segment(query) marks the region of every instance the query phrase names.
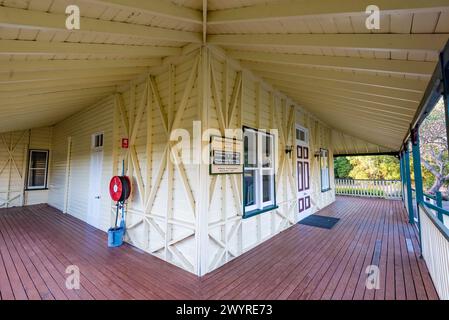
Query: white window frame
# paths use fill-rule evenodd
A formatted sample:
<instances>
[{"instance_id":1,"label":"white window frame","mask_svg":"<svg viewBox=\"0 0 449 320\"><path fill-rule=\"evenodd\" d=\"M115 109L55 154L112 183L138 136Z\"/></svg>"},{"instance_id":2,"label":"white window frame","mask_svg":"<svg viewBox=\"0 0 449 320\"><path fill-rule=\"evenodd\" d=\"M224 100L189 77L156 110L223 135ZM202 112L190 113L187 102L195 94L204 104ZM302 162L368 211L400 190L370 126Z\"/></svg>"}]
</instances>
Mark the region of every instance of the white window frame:
<instances>
[{"instance_id":1,"label":"white window frame","mask_svg":"<svg viewBox=\"0 0 449 320\"><path fill-rule=\"evenodd\" d=\"M104 132L98 132L93 134L92 133L91 140L91 149L94 151L99 151L103 150L104 144ZM101 143L102 142L101 146L96 146L96 138L101 135L102 137Z\"/></svg>"},{"instance_id":2,"label":"white window frame","mask_svg":"<svg viewBox=\"0 0 449 320\"><path fill-rule=\"evenodd\" d=\"M274 207L276 203L275 194L275 136L265 131L244 127L244 133L251 132L256 135L256 157L257 165L253 167L244 167L244 172L248 172L250 171L255 172L254 176L255 194L255 204L246 206L244 206L244 213L253 212L262 211L267 208ZM271 167L263 167L263 139L264 136L269 136L271 139ZM270 200L266 201L263 201L263 175L269 175L271 180L270 187Z\"/></svg>"},{"instance_id":3,"label":"white window frame","mask_svg":"<svg viewBox=\"0 0 449 320\"><path fill-rule=\"evenodd\" d=\"M49 150L35 149L30 149L28 155L27 186L27 190L39 190L46 189L47 187L48 168L49 160ZM45 173L44 176L44 183L43 185L35 186L30 186L31 176L32 169L33 170L42 170L42 168L31 168L32 161L32 154L37 152L42 153L46 153Z\"/></svg>"},{"instance_id":4,"label":"white window frame","mask_svg":"<svg viewBox=\"0 0 449 320\"><path fill-rule=\"evenodd\" d=\"M297 126L296 129L295 133L296 135L296 140L298 140L305 143L305 144L309 144L309 134L308 129L305 128L301 126ZM304 133L304 140L299 139L296 132L301 131Z\"/></svg>"},{"instance_id":5,"label":"white window frame","mask_svg":"<svg viewBox=\"0 0 449 320\"><path fill-rule=\"evenodd\" d=\"M321 148L320 151L320 160L319 158L320 164L320 170L321 188L321 192L325 192L330 190L330 164L329 151L330 150ZM326 168L322 168L322 159L326 157Z\"/></svg>"}]
</instances>

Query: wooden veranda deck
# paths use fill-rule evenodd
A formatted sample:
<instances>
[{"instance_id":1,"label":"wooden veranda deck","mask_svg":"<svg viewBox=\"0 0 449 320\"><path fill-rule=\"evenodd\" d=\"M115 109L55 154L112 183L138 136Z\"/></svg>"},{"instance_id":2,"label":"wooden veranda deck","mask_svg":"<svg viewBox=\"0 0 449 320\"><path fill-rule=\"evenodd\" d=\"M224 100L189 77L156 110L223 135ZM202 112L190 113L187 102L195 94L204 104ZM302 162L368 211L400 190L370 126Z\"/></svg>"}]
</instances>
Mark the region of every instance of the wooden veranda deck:
<instances>
[{"instance_id":1,"label":"wooden veranda deck","mask_svg":"<svg viewBox=\"0 0 449 320\"><path fill-rule=\"evenodd\" d=\"M302 225L296 225L204 277L199 278L148 254L143 253L127 245L117 249L108 249L106 245L106 234L68 215L64 215L47 205L5 209L0 210L0 299L369 299L438 299L437 295L424 262L419 256L419 246L414 228L406 222L406 216L400 201L362 198L338 197L335 203L321 211L320 214L342 218L332 230L321 229ZM81 288L77 290L67 290L65 284L67 275L65 271L68 265L77 265L81 273ZM380 272L380 290L368 290L365 285L367 277L366 268L370 265L378 265Z\"/></svg>"}]
</instances>

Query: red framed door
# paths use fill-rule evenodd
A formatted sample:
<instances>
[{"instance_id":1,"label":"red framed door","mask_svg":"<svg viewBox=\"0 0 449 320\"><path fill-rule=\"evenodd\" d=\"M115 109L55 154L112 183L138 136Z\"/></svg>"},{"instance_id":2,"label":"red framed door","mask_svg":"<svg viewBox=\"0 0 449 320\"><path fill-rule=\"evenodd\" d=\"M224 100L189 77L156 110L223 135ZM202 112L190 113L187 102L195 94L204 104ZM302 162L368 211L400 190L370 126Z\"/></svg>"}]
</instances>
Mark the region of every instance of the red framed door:
<instances>
[{"instance_id":1,"label":"red framed door","mask_svg":"<svg viewBox=\"0 0 449 320\"><path fill-rule=\"evenodd\" d=\"M309 137L309 133L307 129L297 125L296 130L296 168L297 190L297 199L298 203L297 207L298 221L311 214L311 203L310 180L310 160Z\"/></svg>"}]
</instances>

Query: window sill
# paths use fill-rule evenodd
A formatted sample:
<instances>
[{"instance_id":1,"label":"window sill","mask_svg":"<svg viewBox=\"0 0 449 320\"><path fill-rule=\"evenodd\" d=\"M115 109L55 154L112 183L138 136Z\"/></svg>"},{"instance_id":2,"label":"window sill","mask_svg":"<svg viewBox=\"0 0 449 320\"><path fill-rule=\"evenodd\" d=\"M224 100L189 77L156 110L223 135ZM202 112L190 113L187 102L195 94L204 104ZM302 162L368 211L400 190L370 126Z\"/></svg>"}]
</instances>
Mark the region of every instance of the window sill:
<instances>
[{"instance_id":1,"label":"window sill","mask_svg":"<svg viewBox=\"0 0 449 320\"><path fill-rule=\"evenodd\" d=\"M329 191L333 189L331 188L327 188L329 189L322 189L321 192L324 193Z\"/></svg>"},{"instance_id":2,"label":"window sill","mask_svg":"<svg viewBox=\"0 0 449 320\"><path fill-rule=\"evenodd\" d=\"M277 209L279 207L276 205L271 205L273 206L269 206L262 209L258 209L250 211L244 213L243 218L244 219L246 219L254 216L260 214Z\"/></svg>"},{"instance_id":3,"label":"window sill","mask_svg":"<svg viewBox=\"0 0 449 320\"><path fill-rule=\"evenodd\" d=\"M29 192L27 191L41 191L48 190L48 187L44 187L46 188L28 188L23 191Z\"/></svg>"}]
</instances>

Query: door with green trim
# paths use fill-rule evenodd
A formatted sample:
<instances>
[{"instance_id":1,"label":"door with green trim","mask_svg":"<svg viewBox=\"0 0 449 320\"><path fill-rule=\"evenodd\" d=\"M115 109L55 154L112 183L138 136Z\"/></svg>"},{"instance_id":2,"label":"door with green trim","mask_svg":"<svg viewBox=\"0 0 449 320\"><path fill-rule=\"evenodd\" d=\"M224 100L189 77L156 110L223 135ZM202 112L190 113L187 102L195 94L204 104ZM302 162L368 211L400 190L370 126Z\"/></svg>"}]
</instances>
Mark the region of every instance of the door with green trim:
<instances>
[{"instance_id":1,"label":"door with green trim","mask_svg":"<svg viewBox=\"0 0 449 320\"><path fill-rule=\"evenodd\" d=\"M298 125L296 127L296 149L294 153L296 160L296 168L297 190L297 213L298 221L302 219L311 214L311 203L310 180L310 160L309 137L309 131L305 128Z\"/></svg>"}]
</instances>

